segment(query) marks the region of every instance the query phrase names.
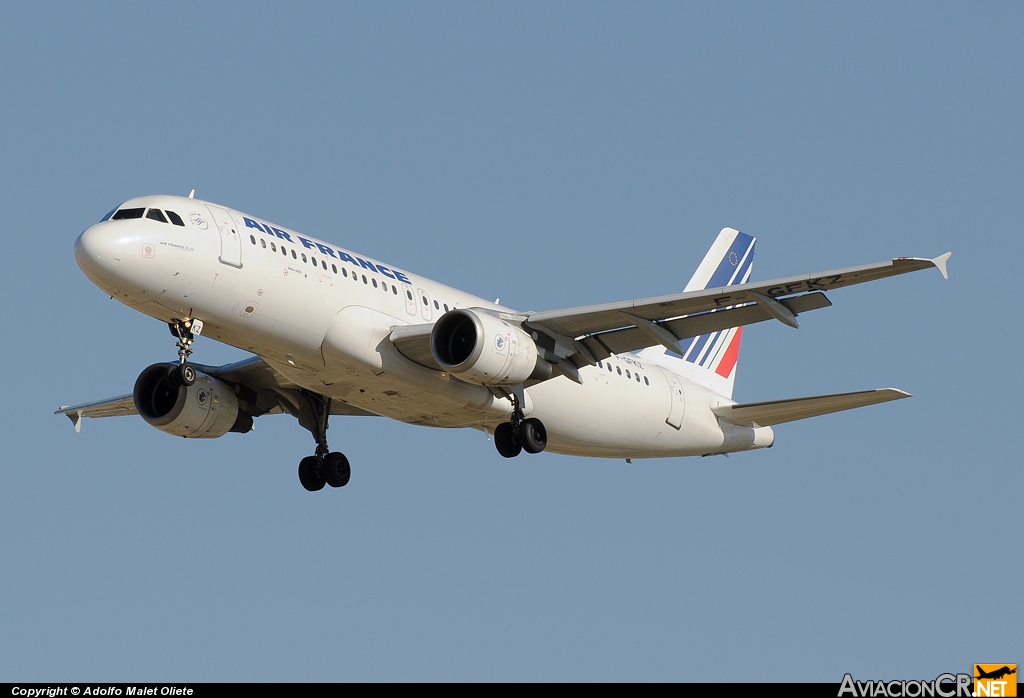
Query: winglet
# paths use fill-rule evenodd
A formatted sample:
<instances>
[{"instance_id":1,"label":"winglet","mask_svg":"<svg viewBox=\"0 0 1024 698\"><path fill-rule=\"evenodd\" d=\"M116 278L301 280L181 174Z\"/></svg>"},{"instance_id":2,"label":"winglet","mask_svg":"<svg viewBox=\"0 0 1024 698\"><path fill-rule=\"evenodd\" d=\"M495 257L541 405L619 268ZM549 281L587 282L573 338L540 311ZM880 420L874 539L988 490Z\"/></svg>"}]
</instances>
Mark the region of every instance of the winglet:
<instances>
[{"instance_id":1,"label":"winglet","mask_svg":"<svg viewBox=\"0 0 1024 698\"><path fill-rule=\"evenodd\" d=\"M953 252L948 252L931 260L933 264L937 267L945 279L948 280L947 262Z\"/></svg>"},{"instance_id":2,"label":"winglet","mask_svg":"<svg viewBox=\"0 0 1024 698\"><path fill-rule=\"evenodd\" d=\"M67 412L65 413L73 423L76 433L81 433L81 426L83 415L81 410L77 410L72 412Z\"/></svg>"}]
</instances>

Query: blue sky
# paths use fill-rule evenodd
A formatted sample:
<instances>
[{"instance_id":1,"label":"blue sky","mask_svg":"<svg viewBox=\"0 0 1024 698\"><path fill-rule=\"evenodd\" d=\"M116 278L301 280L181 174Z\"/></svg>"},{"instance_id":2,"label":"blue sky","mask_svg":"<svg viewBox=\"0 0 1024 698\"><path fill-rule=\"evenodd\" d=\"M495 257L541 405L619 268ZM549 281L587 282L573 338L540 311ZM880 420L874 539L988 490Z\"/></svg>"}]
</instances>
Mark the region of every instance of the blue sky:
<instances>
[{"instance_id":1,"label":"blue sky","mask_svg":"<svg viewBox=\"0 0 1024 698\"><path fill-rule=\"evenodd\" d=\"M7 3L0 12L0 203L4 217L2 458L0 491L0 680L288 680L721 680L812 680L926 678L981 662L1020 662L1021 492L1021 323L1015 289L1021 259L1024 12L1019 4L837 3L102 4ZM479 432L432 430L371 418L334 419L328 436L354 463L348 488L309 495L294 474L313 441L289 416L260 418L255 432L208 441L175 439L131 418L87 422L79 435L54 408L128 392L143 367L175 356L166 328L107 298L78 271L71 248L78 233L127 197L192 190L201 196L519 308L536 310L667 293L681 289L720 228L731 225L758 237L756 279L953 250L950 282L931 271L831 293L834 307L802 317L799 331L768 322L745 332L735 398L748 401L891 386L912 392L914 399L778 427L773 449L717 458L634 462L543 456L505 461ZM213 364L243 358L243 352L200 338L194 360Z\"/></svg>"}]
</instances>

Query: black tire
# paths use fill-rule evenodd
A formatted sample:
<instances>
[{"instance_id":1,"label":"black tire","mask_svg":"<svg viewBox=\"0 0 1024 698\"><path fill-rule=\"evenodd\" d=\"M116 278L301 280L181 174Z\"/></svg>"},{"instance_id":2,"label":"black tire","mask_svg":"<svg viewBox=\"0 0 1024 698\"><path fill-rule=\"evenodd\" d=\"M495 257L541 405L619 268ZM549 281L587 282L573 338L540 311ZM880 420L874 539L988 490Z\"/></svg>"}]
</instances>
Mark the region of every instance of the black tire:
<instances>
[{"instance_id":1,"label":"black tire","mask_svg":"<svg viewBox=\"0 0 1024 698\"><path fill-rule=\"evenodd\" d=\"M317 460L315 456L309 456L301 460L298 469L298 474L300 482L307 491L317 491L323 489L326 483L325 479L317 472Z\"/></svg>"},{"instance_id":2,"label":"black tire","mask_svg":"<svg viewBox=\"0 0 1024 698\"><path fill-rule=\"evenodd\" d=\"M523 449L532 454L540 453L546 448L547 442L547 437L546 430L543 424L539 419L534 418L530 418L523 421L520 431L520 435Z\"/></svg>"},{"instance_id":3,"label":"black tire","mask_svg":"<svg viewBox=\"0 0 1024 698\"><path fill-rule=\"evenodd\" d=\"M190 386L194 384L196 380L196 370L191 364L186 363L179 366L178 371L180 382L186 386Z\"/></svg>"},{"instance_id":4,"label":"black tire","mask_svg":"<svg viewBox=\"0 0 1024 698\"><path fill-rule=\"evenodd\" d=\"M522 450L522 444L513 436L511 423L502 423L495 428L494 435L494 443L500 455L506 458L512 458L518 456Z\"/></svg>"},{"instance_id":5,"label":"black tire","mask_svg":"<svg viewBox=\"0 0 1024 698\"><path fill-rule=\"evenodd\" d=\"M346 456L339 452L332 452L327 455L324 460L323 469L324 476L328 485L336 488L343 487L349 483L351 471L349 462Z\"/></svg>"}]
</instances>

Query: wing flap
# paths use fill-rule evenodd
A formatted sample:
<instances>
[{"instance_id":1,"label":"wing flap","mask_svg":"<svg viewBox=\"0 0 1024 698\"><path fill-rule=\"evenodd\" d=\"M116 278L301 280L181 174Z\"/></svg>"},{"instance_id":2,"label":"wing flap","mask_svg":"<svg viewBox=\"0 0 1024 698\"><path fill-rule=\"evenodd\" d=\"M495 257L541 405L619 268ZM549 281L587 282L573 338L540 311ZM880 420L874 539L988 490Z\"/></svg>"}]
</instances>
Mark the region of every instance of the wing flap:
<instances>
[{"instance_id":1,"label":"wing flap","mask_svg":"<svg viewBox=\"0 0 1024 698\"><path fill-rule=\"evenodd\" d=\"M712 411L720 417L730 422L744 426L769 426L886 402L911 397L909 393L893 388L871 390L744 404L714 407Z\"/></svg>"},{"instance_id":2,"label":"wing flap","mask_svg":"<svg viewBox=\"0 0 1024 698\"><path fill-rule=\"evenodd\" d=\"M657 323L680 340L731 328L748 325L772 319L772 315L760 304L751 304L734 308L699 314ZM612 354L620 354L634 351L653 345L649 334L634 326L590 335L579 341L600 361ZM817 309L831 306L831 302L822 292L816 292L778 301L795 315Z\"/></svg>"}]
</instances>

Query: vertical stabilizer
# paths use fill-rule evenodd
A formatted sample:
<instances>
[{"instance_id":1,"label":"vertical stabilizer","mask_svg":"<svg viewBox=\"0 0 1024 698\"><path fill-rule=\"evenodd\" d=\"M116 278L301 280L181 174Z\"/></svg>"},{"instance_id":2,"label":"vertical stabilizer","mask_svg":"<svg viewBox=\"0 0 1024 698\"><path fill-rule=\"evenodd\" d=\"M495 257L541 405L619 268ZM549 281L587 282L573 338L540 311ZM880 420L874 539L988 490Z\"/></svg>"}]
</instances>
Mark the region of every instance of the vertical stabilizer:
<instances>
[{"instance_id":1,"label":"vertical stabilizer","mask_svg":"<svg viewBox=\"0 0 1024 698\"><path fill-rule=\"evenodd\" d=\"M743 327L739 327L680 340L683 355L659 346L645 349L639 355L657 362L676 373L705 386L726 397L732 396ZM751 275L756 239L735 229L723 228L686 286L685 291L701 290L745 283Z\"/></svg>"}]
</instances>

